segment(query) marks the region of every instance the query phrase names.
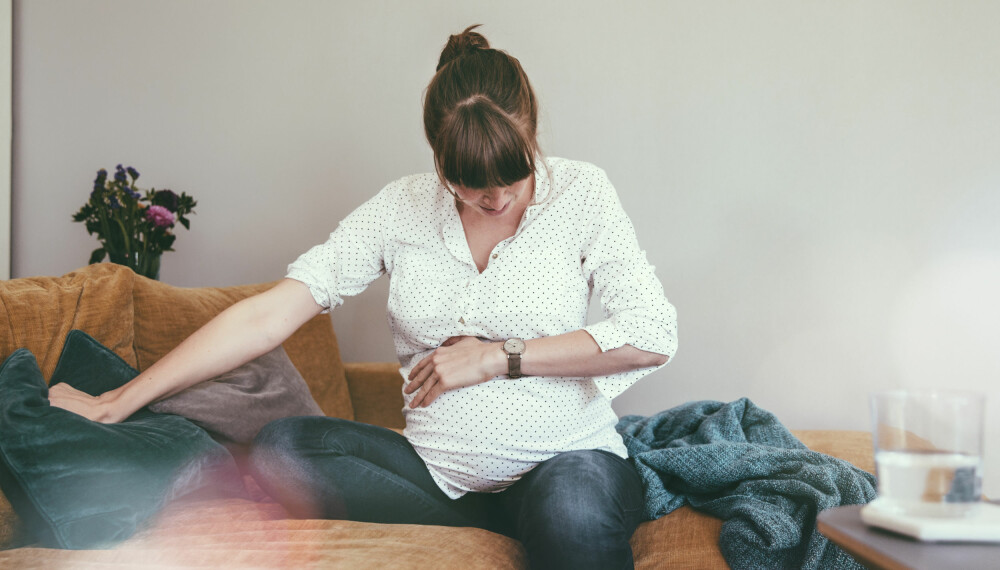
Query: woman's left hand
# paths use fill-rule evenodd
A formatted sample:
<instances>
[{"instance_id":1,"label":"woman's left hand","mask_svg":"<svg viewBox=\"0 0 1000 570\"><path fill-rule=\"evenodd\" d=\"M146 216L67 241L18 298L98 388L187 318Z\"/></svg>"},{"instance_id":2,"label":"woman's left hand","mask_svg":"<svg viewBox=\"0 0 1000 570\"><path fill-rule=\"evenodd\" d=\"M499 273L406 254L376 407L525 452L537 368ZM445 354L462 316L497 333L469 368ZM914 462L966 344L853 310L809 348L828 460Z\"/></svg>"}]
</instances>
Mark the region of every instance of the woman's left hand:
<instances>
[{"instance_id":1,"label":"woman's left hand","mask_svg":"<svg viewBox=\"0 0 1000 570\"><path fill-rule=\"evenodd\" d=\"M466 336L450 337L437 349L418 363L409 374L409 382L403 391L408 394L419 391L410 402L410 407L427 406L445 391L485 382L503 373L505 369L505 358L499 343L485 342L475 337Z\"/></svg>"}]
</instances>

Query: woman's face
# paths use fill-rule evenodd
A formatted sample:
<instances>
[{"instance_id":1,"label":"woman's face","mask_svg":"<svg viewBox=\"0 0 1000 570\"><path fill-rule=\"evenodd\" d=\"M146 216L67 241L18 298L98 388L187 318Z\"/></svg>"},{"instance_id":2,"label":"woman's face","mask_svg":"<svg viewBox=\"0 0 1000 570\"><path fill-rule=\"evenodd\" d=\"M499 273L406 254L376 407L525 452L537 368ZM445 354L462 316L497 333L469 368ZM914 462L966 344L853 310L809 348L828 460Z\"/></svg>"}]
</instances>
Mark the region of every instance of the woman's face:
<instances>
[{"instance_id":1,"label":"woman's face","mask_svg":"<svg viewBox=\"0 0 1000 570\"><path fill-rule=\"evenodd\" d=\"M449 184L447 185L452 193L461 204L478 214L489 217L502 218L512 214L520 215L531 200L533 195L534 185L534 176L532 175L509 186L486 189L469 189L459 185Z\"/></svg>"}]
</instances>

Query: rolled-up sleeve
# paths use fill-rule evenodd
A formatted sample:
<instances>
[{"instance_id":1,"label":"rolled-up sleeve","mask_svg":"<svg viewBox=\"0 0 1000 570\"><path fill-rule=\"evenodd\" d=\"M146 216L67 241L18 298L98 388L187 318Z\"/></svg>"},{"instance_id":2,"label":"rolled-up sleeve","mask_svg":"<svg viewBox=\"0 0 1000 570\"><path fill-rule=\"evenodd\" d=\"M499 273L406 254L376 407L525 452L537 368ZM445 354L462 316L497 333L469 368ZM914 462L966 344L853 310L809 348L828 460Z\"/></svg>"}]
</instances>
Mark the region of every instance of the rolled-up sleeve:
<instances>
[{"instance_id":1,"label":"rolled-up sleeve","mask_svg":"<svg viewBox=\"0 0 1000 570\"><path fill-rule=\"evenodd\" d=\"M603 351L630 345L641 350L673 357L677 347L677 328L676 311L666 298L662 286L644 252L639 246L632 223L627 216L613 187L602 172L602 181L589 197L587 205L589 222L582 251L583 269L603 312L603 320L588 325L584 328L594 339ZM640 378L652 372L656 368L645 368L610 376L595 378L597 385L608 398L618 395Z\"/></svg>"},{"instance_id":2,"label":"rolled-up sleeve","mask_svg":"<svg viewBox=\"0 0 1000 570\"><path fill-rule=\"evenodd\" d=\"M307 285L316 302L323 307L325 312L342 304L345 297L359 294L373 281L385 273L384 254L387 228L391 228L391 218L394 211L388 187L362 205L343 220L325 242L309 249L288 266L286 277L299 281Z\"/></svg>"}]
</instances>

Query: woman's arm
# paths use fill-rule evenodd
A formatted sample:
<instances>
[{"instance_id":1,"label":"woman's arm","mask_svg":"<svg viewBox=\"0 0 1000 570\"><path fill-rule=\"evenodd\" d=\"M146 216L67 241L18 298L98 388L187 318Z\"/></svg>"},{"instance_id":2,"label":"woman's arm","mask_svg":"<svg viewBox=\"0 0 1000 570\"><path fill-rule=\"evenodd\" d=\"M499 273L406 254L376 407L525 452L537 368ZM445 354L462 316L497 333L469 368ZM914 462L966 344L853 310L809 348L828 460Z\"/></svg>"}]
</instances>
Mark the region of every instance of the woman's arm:
<instances>
[{"instance_id":1,"label":"woman's arm","mask_svg":"<svg viewBox=\"0 0 1000 570\"><path fill-rule=\"evenodd\" d=\"M580 184L587 184L583 206L588 222L577 235L563 237L580 240L581 268L604 312L604 319L572 332L527 340L521 364L522 374L532 376L605 377L664 365L676 348L676 312L664 296L662 287L637 240L633 226L624 211L613 187L603 171L594 170L589 177L580 177ZM410 382L405 389L408 394L420 390L410 403L411 407L426 406L446 390L480 383L507 374L506 354L501 349L502 343L482 343L475 339L461 338L450 339L414 367L409 376ZM635 373L622 378L598 379L598 386L609 398L621 392L642 373ZM608 387L600 384L609 380L616 385ZM532 276L537 280L546 276Z\"/></svg>"},{"instance_id":2,"label":"woman's arm","mask_svg":"<svg viewBox=\"0 0 1000 570\"><path fill-rule=\"evenodd\" d=\"M523 374L537 376L604 376L637 369L663 365L667 362L668 356L639 349L627 344L617 348L602 352L596 341L584 329L568 333L525 341L526 349L521 358L521 369ZM501 374L507 374L507 356L501 349Z\"/></svg>"},{"instance_id":3,"label":"woman's arm","mask_svg":"<svg viewBox=\"0 0 1000 570\"><path fill-rule=\"evenodd\" d=\"M270 290L237 302L204 325L165 356L122 387L94 397L74 389L64 383L53 385L49 393L50 403L96 421L107 423L120 422L149 403L176 393L186 388L229 371L275 348L307 321L324 310L314 299L307 286L297 280L285 279Z\"/></svg>"},{"instance_id":4,"label":"woman's arm","mask_svg":"<svg viewBox=\"0 0 1000 570\"><path fill-rule=\"evenodd\" d=\"M609 375L637 369L664 365L669 358L665 355L644 351L628 345L602 352L596 341L583 329L564 334L525 340L526 349L521 358L521 372L526 376L571 376L588 377ZM472 337L453 337L411 369L405 392L410 393L420 390L410 403L411 408L428 405L442 393L448 390L481 383L508 373L507 357L500 342L485 342Z\"/></svg>"}]
</instances>

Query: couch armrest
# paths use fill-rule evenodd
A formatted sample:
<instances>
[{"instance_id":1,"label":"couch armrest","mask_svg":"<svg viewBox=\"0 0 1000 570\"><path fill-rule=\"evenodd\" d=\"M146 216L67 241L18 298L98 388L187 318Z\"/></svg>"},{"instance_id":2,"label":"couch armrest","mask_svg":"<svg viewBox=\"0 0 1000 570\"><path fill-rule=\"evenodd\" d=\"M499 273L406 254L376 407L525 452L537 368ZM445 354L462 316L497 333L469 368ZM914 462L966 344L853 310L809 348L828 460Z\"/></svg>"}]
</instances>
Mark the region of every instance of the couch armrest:
<instances>
[{"instance_id":1,"label":"couch armrest","mask_svg":"<svg viewBox=\"0 0 1000 570\"><path fill-rule=\"evenodd\" d=\"M859 468L874 474L875 470L872 437L871 432L867 431L847 430L792 430L793 434L803 443L812 450L839 458L849 462Z\"/></svg>"},{"instance_id":2,"label":"couch armrest","mask_svg":"<svg viewBox=\"0 0 1000 570\"><path fill-rule=\"evenodd\" d=\"M719 534L723 521L694 510L689 506L684 506L655 521L642 522L631 539L636 562L635 566L637 570L665 568L729 568L718 546ZM793 434L812 450L843 459L864 470L873 471L872 440L870 432L839 430L792 430Z\"/></svg>"},{"instance_id":3,"label":"couch armrest","mask_svg":"<svg viewBox=\"0 0 1000 570\"><path fill-rule=\"evenodd\" d=\"M402 413L403 401L401 390L402 378L399 372L400 364L393 362L366 362L354 363L348 362L343 365L356 421L392 428L401 428L405 425Z\"/></svg>"}]
</instances>

